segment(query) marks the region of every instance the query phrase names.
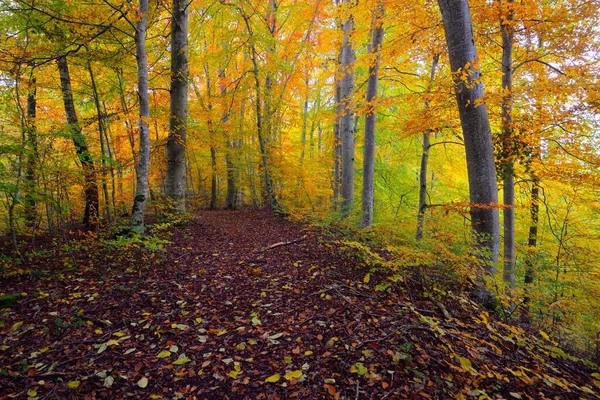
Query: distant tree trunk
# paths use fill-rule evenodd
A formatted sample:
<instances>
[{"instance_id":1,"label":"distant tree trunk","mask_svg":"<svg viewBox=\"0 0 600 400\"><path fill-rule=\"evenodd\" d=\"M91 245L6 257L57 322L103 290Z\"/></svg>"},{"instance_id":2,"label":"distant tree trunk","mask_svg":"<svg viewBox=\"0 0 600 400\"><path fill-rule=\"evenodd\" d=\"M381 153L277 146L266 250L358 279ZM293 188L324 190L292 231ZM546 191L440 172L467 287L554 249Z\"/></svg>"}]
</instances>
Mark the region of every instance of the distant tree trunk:
<instances>
[{"instance_id":1,"label":"distant tree trunk","mask_svg":"<svg viewBox=\"0 0 600 400\"><path fill-rule=\"evenodd\" d=\"M27 151L26 162L25 185L26 194L24 202L25 208L24 212L27 225L32 228L35 228L37 219L36 204L37 168L38 170L39 154L36 127L36 92L37 94L36 80L32 73L29 82L27 101L26 129L27 133Z\"/></svg>"},{"instance_id":2,"label":"distant tree trunk","mask_svg":"<svg viewBox=\"0 0 600 400\"><path fill-rule=\"evenodd\" d=\"M148 119L150 115L148 88L148 75L146 45L146 32L148 9L148 0L139 0L138 21L135 36L138 81L139 115L138 128L139 126L139 153L138 162L136 170L136 190L133 202L131 224L135 227L144 227L144 220L146 203L148 198L149 182L150 156L150 147Z\"/></svg>"},{"instance_id":3,"label":"distant tree trunk","mask_svg":"<svg viewBox=\"0 0 600 400\"><path fill-rule=\"evenodd\" d=\"M340 125L341 103L340 71L341 55L338 64L338 70L335 79L335 94L336 114L334 128L334 147L333 145L334 153L333 155L334 159L333 190L333 207L335 211L340 203L341 183L341 144Z\"/></svg>"},{"instance_id":4,"label":"distant tree trunk","mask_svg":"<svg viewBox=\"0 0 600 400\"><path fill-rule=\"evenodd\" d=\"M131 150L134 163L134 167L137 173L138 156L137 152L135 148L135 140L131 120L130 122L129 108L126 101L123 85L123 78L121 69L117 69L115 70L117 77L120 101L122 110L125 117L125 121L124 121Z\"/></svg>"},{"instance_id":5,"label":"distant tree trunk","mask_svg":"<svg viewBox=\"0 0 600 400\"><path fill-rule=\"evenodd\" d=\"M188 2L183 0L173 0L171 27L171 77L169 133L167 143L167 165L165 193L169 199L173 201L174 211L181 213L186 212L186 138L187 116L188 72Z\"/></svg>"},{"instance_id":6,"label":"distant tree trunk","mask_svg":"<svg viewBox=\"0 0 600 400\"><path fill-rule=\"evenodd\" d=\"M211 172L211 195L209 208L213 210L217 209L217 193L217 160L215 144L216 138L216 133L212 118L212 83L210 77L210 73L208 64L205 64L206 83L207 95L207 100L208 120L207 120L210 139Z\"/></svg>"},{"instance_id":7,"label":"distant tree trunk","mask_svg":"<svg viewBox=\"0 0 600 400\"><path fill-rule=\"evenodd\" d=\"M104 122L104 129L105 137L108 160L109 160L109 169L111 177L111 200L113 209L116 210L117 209L116 200L116 190L115 173L113 151L114 147L114 143L112 134L109 123L107 118L108 114L106 104L107 103L103 102Z\"/></svg>"},{"instance_id":8,"label":"distant tree trunk","mask_svg":"<svg viewBox=\"0 0 600 400\"><path fill-rule=\"evenodd\" d=\"M423 134L423 140L419 179L419 201L417 221L416 240L421 240L423 236L425 213L427 206L427 187L428 165L429 158L431 129L427 129ZM439 62L440 53L436 53L433 57L429 81L426 92L426 96L429 96L435 77L436 70ZM429 108L429 99L425 99L425 107L427 111Z\"/></svg>"},{"instance_id":9,"label":"distant tree trunk","mask_svg":"<svg viewBox=\"0 0 600 400\"><path fill-rule=\"evenodd\" d=\"M69 127L69 132L74 144L75 149L83 170L84 178L85 209L83 222L87 229L93 230L97 227L99 200L96 173L93 160L80 126L77 117L72 94L71 83L66 56L60 56L57 61L61 84L61 89L63 96L63 101Z\"/></svg>"},{"instance_id":10,"label":"distant tree trunk","mask_svg":"<svg viewBox=\"0 0 600 400\"><path fill-rule=\"evenodd\" d=\"M98 124L98 130L100 141L101 157L100 162L101 166L102 184L104 199L104 204L107 221L111 224L110 199L108 187L107 173L108 171L106 163L107 155L105 139L105 134L104 119L103 119L101 106L96 84L90 60L88 60L87 67L90 77L93 97L96 109Z\"/></svg>"},{"instance_id":11,"label":"distant tree trunk","mask_svg":"<svg viewBox=\"0 0 600 400\"><path fill-rule=\"evenodd\" d=\"M270 208L277 213L281 210L275 194L270 169L269 156L267 146L267 138L265 135L269 135L269 127L265 128L263 117L263 109L262 105L264 100L261 95L261 83L258 62L258 54L255 43L251 39L250 43L252 70L254 80L256 116L256 124L258 141L262 167L264 176L265 189ZM242 9L238 8L243 18L249 35L253 37L253 32L248 15L245 14ZM265 111L265 115L269 114Z\"/></svg>"},{"instance_id":12,"label":"distant tree trunk","mask_svg":"<svg viewBox=\"0 0 600 400\"><path fill-rule=\"evenodd\" d=\"M532 181L530 212L530 224L528 238L528 249L526 261L526 268L524 280L525 285L524 306L523 316L526 322L530 322L530 311L529 311L531 300L530 292L535 276L535 264L534 260L536 251L537 243L539 216L539 180L534 174Z\"/></svg>"},{"instance_id":13,"label":"distant tree trunk","mask_svg":"<svg viewBox=\"0 0 600 400\"><path fill-rule=\"evenodd\" d=\"M344 34L341 55L341 79L340 90L341 110L339 127L341 140L341 195L342 199L341 210L341 215L344 219L352 212L354 200L354 159L355 145L354 131L355 127L354 122L354 71L355 53L351 42L352 34L354 30L354 19L350 12L346 19L342 24L342 30ZM342 4L350 5L350 0L342 0Z\"/></svg>"},{"instance_id":14,"label":"distant tree trunk","mask_svg":"<svg viewBox=\"0 0 600 400\"><path fill-rule=\"evenodd\" d=\"M483 95L483 86L480 81L480 71L476 65L477 57L469 7L466 0L438 0L442 16L452 72L454 76L455 92L460 116L465 145L471 206L470 210L472 226L479 249L482 253L478 256L483 262L489 275L495 274L499 245L499 221L497 207L498 198L493 146L486 104L481 102ZM486 290L483 285L484 278L481 277L476 295L480 300L490 306L493 301L492 293ZM465 82L460 78L459 71L464 71L468 74Z\"/></svg>"},{"instance_id":15,"label":"distant tree trunk","mask_svg":"<svg viewBox=\"0 0 600 400\"><path fill-rule=\"evenodd\" d=\"M371 227L373 220L374 178L375 143L376 113L375 104L377 96L379 72L380 54L384 32L383 24L384 10L382 0L379 0L377 6L373 19L371 53L375 56L375 60L370 62L369 71L366 100L367 104L364 134L363 180L362 199L362 214L361 227Z\"/></svg>"},{"instance_id":16,"label":"distant tree trunk","mask_svg":"<svg viewBox=\"0 0 600 400\"><path fill-rule=\"evenodd\" d=\"M515 221L514 198L514 164L513 159L514 155L512 117L512 51L514 34L512 24L514 17L513 0L500 1L501 21L500 25L502 40L502 87L503 91L502 106L502 135L503 157L502 161L503 185L503 196L504 206L503 210L504 230L504 265L503 278L509 293L512 297L516 285L515 264Z\"/></svg>"},{"instance_id":17,"label":"distant tree trunk","mask_svg":"<svg viewBox=\"0 0 600 400\"><path fill-rule=\"evenodd\" d=\"M225 155L225 159L227 172L227 188L226 193L225 206L227 209L234 210L238 208L238 190L237 186L238 174L238 165L233 160L235 151L237 155L238 141L236 140L232 140L227 134L227 151ZM219 77L221 78L220 91L221 98L224 98L226 94L226 86L223 82L225 78L225 72L222 68L219 72ZM224 129L229 120L229 113L224 109L221 119L221 124ZM243 111L244 105L242 104L241 118L243 118Z\"/></svg>"}]
</instances>

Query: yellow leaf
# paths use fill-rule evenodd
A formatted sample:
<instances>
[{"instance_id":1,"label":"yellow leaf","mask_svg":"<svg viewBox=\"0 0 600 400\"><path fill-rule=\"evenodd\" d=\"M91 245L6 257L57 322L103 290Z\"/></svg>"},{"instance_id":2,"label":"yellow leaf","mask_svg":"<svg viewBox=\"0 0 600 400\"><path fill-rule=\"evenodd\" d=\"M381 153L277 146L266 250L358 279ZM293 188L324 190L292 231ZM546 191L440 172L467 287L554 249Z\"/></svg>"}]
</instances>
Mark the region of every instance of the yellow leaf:
<instances>
[{"instance_id":1,"label":"yellow leaf","mask_svg":"<svg viewBox=\"0 0 600 400\"><path fill-rule=\"evenodd\" d=\"M158 358L165 358L170 357L171 354L172 353L167 350L163 351L162 351L159 353L157 355Z\"/></svg>"},{"instance_id":2,"label":"yellow leaf","mask_svg":"<svg viewBox=\"0 0 600 400\"><path fill-rule=\"evenodd\" d=\"M364 284L365 283L369 283L370 279L370 273L367 273L363 279Z\"/></svg>"},{"instance_id":3,"label":"yellow leaf","mask_svg":"<svg viewBox=\"0 0 600 400\"><path fill-rule=\"evenodd\" d=\"M137 383L137 385L141 388L146 388L148 385L148 378L144 377L142 377Z\"/></svg>"},{"instance_id":4,"label":"yellow leaf","mask_svg":"<svg viewBox=\"0 0 600 400\"><path fill-rule=\"evenodd\" d=\"M177 360L173 362L173 365L183 365L190 362L192 360L186 357L182 354Z\"/></svg>"},{"instance_id":5,"label":"yellow leaf","mask_svg":"<svg viewBox=\"0 0 600 400\"><path fill-rule=\"evenodd\" d=\"M36 397L37 395L37 391L34 389L30 389L27 391L27 395L30 397Z\"/></svg>"},{"instance_id":6,"label":"yellow leaf","mask_svg":"<svg viewBox=\"0 0 600 400\"><path fill-rule=\"evenodd\" d=\"M81 382L76 380L74 381L69 381L66 386L71 389L75 389L79 387L81 383Z\"/></svg>"},{"instance_id":7,"label":"yellow leaf","mask_svg":"<svg viewBox=\"0 0 600 400\"><path fill-rule=\"evenodd\" d=\"M549 335L545 332L541 330L539 332L540 334L545 340L550 341L550 339Z\"/></svg>"},{"instance_id":8,"label":"yellow leaf","mask_svg":"<svg viewBox=\"0 0 600 400\"><path fill-rule=\"evenodd\" d=\"M274 383L279 381L280 379L280 374L277 373L269 377L265 380L265 383Z\"/></svg>"},{"instance_id":9,"label":"yellow leaf","mask_svg":"<svg viewBox=\"0 0 600 400\"><path fill-rule=\"evenodd\" d=\"M302 370L294 370L296 371L291 371L285 374L284 377L286 380L290 381L294 379L299 379L303 374Z\"/></svg>"}]
</instances>

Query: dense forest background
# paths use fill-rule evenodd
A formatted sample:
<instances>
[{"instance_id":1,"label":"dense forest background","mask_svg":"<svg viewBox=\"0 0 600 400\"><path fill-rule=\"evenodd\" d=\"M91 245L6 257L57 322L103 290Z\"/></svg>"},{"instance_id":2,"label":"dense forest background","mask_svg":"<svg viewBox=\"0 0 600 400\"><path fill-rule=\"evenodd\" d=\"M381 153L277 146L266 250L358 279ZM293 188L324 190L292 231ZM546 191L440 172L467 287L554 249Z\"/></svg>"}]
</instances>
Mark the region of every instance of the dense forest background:
<instances>
[{"instance_id":1,"label":"dense forest background","mask_svg":"<svg viewBox=\"0 0 600 400\"><path fill-rule=\"evenodd\" d=\"M41 233L65 231L83 219L88 229L144 225L144 218L163 218L199 208L267 208L313 222L352 229L394 254L392 268L424 269L445 275L457 273L462 280L478 280L477 266L490 257L474 256L471 229L472 208L484 207L501 216L501 249L497 275L487 283L501 301L504 318L519 319L552 333L560 344L587 358L600 357L600 233L599 204L600 5L597 1L551 0L528 2L473 0L469 2L478 57L460 69L450 68L444 25L437 1L229 0L198 2L139 1L3 0L0 4L1 35L0 52L0 221L9 241L0 261L5 266L14 263L30 240ZM469 88L484 85L484 94L474 106L487 106L500 196L497 204L474 204L470 196L464 137L454 92L459 81ZM442 296L443 286L432 291Z\"/></svg>"}]
</instances>

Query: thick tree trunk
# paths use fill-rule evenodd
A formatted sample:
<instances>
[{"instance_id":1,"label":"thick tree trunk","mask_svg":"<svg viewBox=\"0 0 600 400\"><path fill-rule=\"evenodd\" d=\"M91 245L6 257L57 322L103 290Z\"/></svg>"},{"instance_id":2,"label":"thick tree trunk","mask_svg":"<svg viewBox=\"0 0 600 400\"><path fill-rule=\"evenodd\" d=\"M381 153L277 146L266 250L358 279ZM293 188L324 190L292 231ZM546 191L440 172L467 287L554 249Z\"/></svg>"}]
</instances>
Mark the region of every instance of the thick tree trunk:
<instances>
[{"instance_id":1,"label":"thick tree trunk","mask_svg":"<svg viewBox=\"0 0 600 400\"><path fill-rule=\"evenodd\" d=\"M97 227L99 200L96 173L92 157L78 121L75 108L72 94L71 83L66 56L60 56L57 61L61 84L61 89L63 96L63 101L71 138L72 138L78 158L82 166L84 178L85 209L83 222L87 229L93 230Z\"/></svg>"},{"instance_id":2,"label":"thick tree trunk","mask_svg":"<svg viewBox=\"0 0 600 400\"><path fill-rule=\"evenodd\" d=\"M354 132L355 128L354 121L354 114L355 110L354 101L354 71L355 53L351 41L352 33L354 30L354 20L349 10L347 18L342 24L343 40L341 55L341 70L340 99L341 109L339 126L341 141L341 215L344 219L352 212L354 200L354 161L355 143ZM349 6L350 0L343 0L342 4Z\"/></svg>"},{"instance_id":3,"label":"thick tree trunk","mask_svg":"<svg viewBox=\"0 0 600 400\"><path fill-rule=\"evenodd\" d=\"M374 187L374 175L376 114L375 105L377 96L379 72L380 54L384 33L383 24L384 11L382 0L379 0L377 6L373 20L371 53L375 56L375 60L370 63L367 88L366 103L367 101L364 135L363 179L362 198L362 214L361 227L368 227L372 225L373 219Z\"/></svg>"},{"instance_id":4,"label":"thick tree trunk","mask_svg":"<svg viewBox=\"0 0 600 400\"><path fill-rule=\"evenodd\" d=\"M186 137L187 115L188 78L188 2L183 0L173 0L171 27L171 77L169 133L167 143L167 167L165 191L167 196L173 203L174 211L181 213L186 212Z\"/></svg>"},{"instance_id":5,"label":"thick tree trunk","mask_svg":"<svg viewBox=\"0 0 600 400\"><path fill-rule=\"evenodd\" d=\"M502 106L502 135L503 157L502 163L503 181L503 195L504 207L503 211L504 227L504 267L503 276L509 295L513 296L516 284L515 265L515 221L514 198L514 173L513 150L512 105L513 100L512 91L512 61L513 33L512 22L514 18L513 0L501 0L499 4L501 8L501 23L500 23L503 53L502 58L502 87L503 91Z\"/></svg>"},{"instance_id":6,"label":"thick tree trunk","mask_svg":"<svg viewBox=\"0 0 600 400\"><path fill-rule=\"evenodd\" d=\"M26 193L24 203L25 208L24 210L26 222L29 227L35 228L37 220L36 201L37 172L39 156L36 127L36 95L37 91L35 78L32 73L29 84L27 99L27 113L26 117L27 143L26 169L25 176L25 189Z\"/></svg>"},{"instance_id":7,"label":"thick tree trunk","mask_svg":"<svg viewBox=\"0 0 600 400\"><path fill-rule=\"evenodd\" d=\"M427 129L423 134L423 140L419 180L419 199L416 234L416 240L421 240L423 236L425 213L427 206L427 187L428 165L429 158L431 129ZM440 53L436 53L433 57L429 80L426 93L426 96L429 96L435 77L436 70L439 62ZM425 109L429 110L429 100L425 99Z\"/></svg>"},{"instance_id":8,"label":"thick tree trunk","mask_svg":"<svg viewBox=\"0 0 600 400\"><path fill-rule=\"evenodd\" d=\"M148 8L148 0L140 0L138 16L139 18L136 28L135 40L136 44L136 54L138 81L139 115L138 127L139 129L139 153L138 162L136 170L136 190L133 203L131 224L135 227L144 227L145 208L148 197L149 183L150 155L150 147L148 119L150 115L148 88L148 75L146 45L146 31Z\"/></svg>"},{"instance_id":9,"label":"thick tree trunk","mask_svg":"<svg viewBox=\"0 0 600 400\"><path fill-rule=\"evenodd\" d=\"M480 71L477 66L477 57L469 7L466 0L438 0L443 20L452 73L455 77L455 91L461 122L465 145L471 206L470 210L472 227L480 252L479 257L483 262L489 275L495 274L499 245L499 222L497 206L498 198L493 146L487 109L483 99L483 86L480 80ZM485 290L482 284L485 277L481 277L478 298L485 302L492 301L490 292ZM466 72L466 80L461 79L461 71Z\"/></svg>"},{"instance_id":10,"label":"thick tree trunk","mask_svg":"<svg viewBox=\"0 0 600 400\"><path fill-rule=\"evenodd\" d=\"M108 184L108 171L106 163L107 155L105 137L106 137L103 116L96 84L90 60L88 60L87 66L90 77L93 97L96 109L98 124L98 130L100 142L101 156L100 162L101 166L102 183L102 187L104 198L104 204L107 221L111 224L110 199Z\"/></svg>"}]
</instances>

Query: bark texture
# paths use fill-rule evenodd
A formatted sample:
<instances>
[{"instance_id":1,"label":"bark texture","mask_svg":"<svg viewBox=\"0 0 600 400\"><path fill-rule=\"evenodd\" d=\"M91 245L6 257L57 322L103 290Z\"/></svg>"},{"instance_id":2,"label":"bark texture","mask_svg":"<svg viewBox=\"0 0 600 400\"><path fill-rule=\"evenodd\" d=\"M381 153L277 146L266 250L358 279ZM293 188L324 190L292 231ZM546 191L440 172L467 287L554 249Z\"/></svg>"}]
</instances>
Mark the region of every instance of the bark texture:
<instances>
[{"instance_id":1,"label":"bark texture","mask_svg":"<svg viewBox=\"0 0 600 400\"><path fill-rule=\"evenodd\" d=\"M27 99L27 115L26 115L27 149L25 179L25 189L26 193L24 201L24 212L27 225L35 229L37 216L36 207L36 198L37 174L39 155L37 139L36 122L36 97L37 91L35 78L32 73L30 78Z\"/></svg>"},{"instance_id":2,"label":"bark texture","mask_svg":"<svg viewBox=\"0 0 600 400\"><path fill-rule=\"evenodd\" d=\"M512 145L513 139L512 114L512 53L514 37L512 23L514 18L513 5L513 0L501 0L499 4L501 8L501 20L500 24L502 40L502 87L503 91L502 106L502 134L503 158L502 162L503 182L503 195L504 207L503 211L504 245L504 263L503 278L508 291L512 293L516 285L515 264L515 221L514 198L514 164L513 159L515 150Z\"/></svg>"},{"instance_id":3,"label":"bark texture","mask_svg":"<svg viewBox=\"0 0 600 400\"><path fill-rule=\"evenodd\" d=\"M97 227L98 217L99 200L95 166L76 114L72 92L68 64L66 56L60 56L57 60L64 106L68 125L69 133L72 139L79 160L82 166L84 178L84 186L85 208L83 222L87 229L93 230Z\"/></svg>"},{"instance_id":4,"label":"bark texture","mask_svg":"<svg viewBox=\"0 0 600 400\"><path fill-rule=\"evenodd\" d=\"M480 257L485 264L487 273L494 274L499 248L499 220L497 208L498 198L493 144L486 105L483 101L483 86L480 81L480 71L477 66L477 57L469 7L466 0L438 0L443 20L451 67L454 76L456 97L465 144L471 206L470 211L472 228L480 251ZM487 301L490 293L485 293L481 284L480 300Z\"/></svg>"},{"instance_id":5,"label":"bark texture","mask_svg":"<svg viewBox=\"0 0 600 400\"><path fill-rule=\"evenodd\" d=\"M364 133L363 181L362 196L362 212L361 227L370 227L373 222L374 184L376 128L376 109L375 104L377 96L378 87L380 56L380 50L382 45L384 32L383 24L384 10L382 0L378 0L377 6L373 20L371 52L374 58L371 62L369 69L366 100L367 106Z\"/></svg>"},{"instance_id":6,"label":"bark texture","mask_svg":"<svg viewBox=\"0 0 600 400\"><path fill-rule=\"evenodd\" d=\"M187 117L188 75L188 2L183 0L173 0L171 27L171 76L169 134L167 142L167 166L165 190L167 196L173 203L174 211L181 213L186 212L186 139Z\"/></svg>"},{"instance_id":7,"label":"bark texture","mask_svg":"<svg viewBox=\"0 0 600 400\"><path fill-rule=\"evenodd\" d=\"M136 190L132 210L132 217L131 222L133 227L144 227L144 222L145 208L148 196L149 184L150 156L150 147L148 119L150 115L148 88L148 75L146 45L146 34L148 7L148 0L139 0L139 18L136 28L135 40L136 44L136 55L138 82L139 112L138 128L139 130L139 152L136 173Z\"/></svg>"},{"instance_id":8,"label":"bark texture","mask_svg":"<svg viewBox=\"0 0 600 400\"><path fill-rule=\"evenodd\" d=\"M339 126L341 142L341 213L342 217L346 217L353 211L354 195L354 171L355 141L354 132L355 128L354 119L355 108L354 101L354 88L355 84L354 71L355 53L352 44L352 36L354 29L354 20L350 10L350 0L343 0L341 4L346 7L347 15L346 20L342 22L343 40L341 51L340 90L340 106Z\"/></svg>"}]
</instances>

